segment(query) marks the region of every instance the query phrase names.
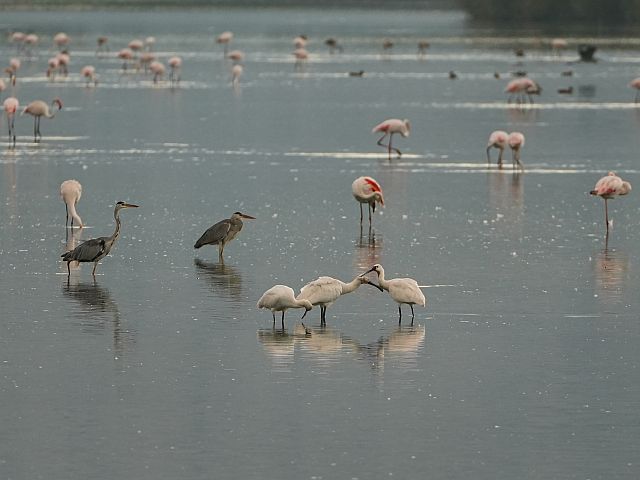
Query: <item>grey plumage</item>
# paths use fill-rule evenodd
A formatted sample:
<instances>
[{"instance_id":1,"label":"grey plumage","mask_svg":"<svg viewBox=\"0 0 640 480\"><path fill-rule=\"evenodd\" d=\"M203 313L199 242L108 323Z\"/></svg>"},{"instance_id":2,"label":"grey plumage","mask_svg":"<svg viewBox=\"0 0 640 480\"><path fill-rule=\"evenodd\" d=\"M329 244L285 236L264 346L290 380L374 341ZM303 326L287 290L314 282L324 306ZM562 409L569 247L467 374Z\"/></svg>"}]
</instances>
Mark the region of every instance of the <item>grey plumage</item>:
<instances>
[{"instance_id":1,"label":"grey plumage","mask_svg":"<svg viewBox=\"0 0 640 480\"><path fill-rule=\"evenodd\" d=\"M116 227L114 233L109 237L101 237L88 240L79 245L74 249L60 256L67 262L68 273L70 274L70 261L85 262L94 262L92 274L95 275L96 268L99 261L111 252L110 251L119 237L121 224L119 216L120 210L126 208L137 208L138 206L120 201L116 203L114 210L114 216L116 223Z\"/></svg>"},{"instance_id":2,"label":"grey plumage","mask_svg":"<svg viewBox=\"0 0 640 480\"><path fill-rule=\"evenodd\" d=\"M218 245L219 249L219 260L223 262L223 252L225 245L235 238L241 230L243 226L242 218L251 219L256 218L239 212L234 212L230 218L221 221L215 224L205 231L195 244L193 248L198 249L205 245Z\"/></svg>"}]
</instances>

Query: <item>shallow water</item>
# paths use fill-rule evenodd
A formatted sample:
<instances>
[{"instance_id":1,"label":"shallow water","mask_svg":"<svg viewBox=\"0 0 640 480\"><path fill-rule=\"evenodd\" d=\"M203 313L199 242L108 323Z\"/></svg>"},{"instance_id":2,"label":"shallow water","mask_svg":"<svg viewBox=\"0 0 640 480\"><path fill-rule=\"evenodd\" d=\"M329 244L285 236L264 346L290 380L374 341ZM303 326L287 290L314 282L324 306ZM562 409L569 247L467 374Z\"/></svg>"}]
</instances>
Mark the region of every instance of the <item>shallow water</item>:
<instances>
[{"instance_id":1,"label":"shallow water","mask_svg":"<svg viewBox=\"0 0 640 480\"><path fill-rule=\"evenodd\" d=\"M597 180L610 169L637 186L640 115L627 84L637 73L637 38L600 37L597 64L566 63L576 58L571 50L556 58L533 31L518 39L509 32L474 31L458 13L279 10L263 12L234 10L213 12L3 13L2 30L36 31L43 38L31 61L24 58L14 93L23 105L36 98L62 97L65 107L53 120L42 120L42 143L32 144L32 118L17 117L18 146L9 149L2 117L0 205L0 346L1 478L325 478L630 479L639 477L638 366L638 204L635 192L609 203L614 228L605 243L602 200L587 195ZM262 292L278 282L298 289L321 274L349 280L377 263L383 264L389 277L411 276L423 286L428 308L417 307L413 326L405 306L402 325L390 296L365 285L328 309L325 329L315 308L300 324L301 310L288 312L284 331L255 305ZM179 88L122 70L114 55L95 58L95 38L109 34L112 54L133 38L156 35L158 56L180 55L185 59ZM93 280L89 263L67 275L59 256L75 242L113 232L113 204L122 199L142 206L122 213L122 237ZM505 169L487 168L485 146L489 133L497 128L525 133L524 174L512 173L508 152ZM373 175L384 187L386 207L375 215L373 232L361 231L349 185L359 175ZM256 216L227 248L223 266L213 246L194 251L192 245L206 228L237 210ZM405 155L389 162L369 130L388 117L411 118L412 136L394 141ZM507 107L504 87L515 69L526 69L545 89L532 108ZM59 30L72 35L71 76L51 83L44 76L51 35ZM77 178L85 188L78 209L87 227L80 232L66 232L58 185L67 178ZM213 38L226 28L236 32L234 46L247 52L240 88L231 88L229 68ZM291 57L293 35L308 33L311 61L297 72ZM87 88L77 72L86 63L94 64L101 80L97 88ZM346 52L330 56L322 42L330 34L342 40ZM432 41L425 58L415 55L418 39ZM526 45L523 65L517 65L513 45ZM391 53L381 52L384 35L397 41ZM13 46L1 42L2 59L14 54ZM572 96L556 94L557 88L573 85ZM572 45L590 35L577 31ZM362 79L347 73L364 69Z\"/></svg>"}]
</instances>

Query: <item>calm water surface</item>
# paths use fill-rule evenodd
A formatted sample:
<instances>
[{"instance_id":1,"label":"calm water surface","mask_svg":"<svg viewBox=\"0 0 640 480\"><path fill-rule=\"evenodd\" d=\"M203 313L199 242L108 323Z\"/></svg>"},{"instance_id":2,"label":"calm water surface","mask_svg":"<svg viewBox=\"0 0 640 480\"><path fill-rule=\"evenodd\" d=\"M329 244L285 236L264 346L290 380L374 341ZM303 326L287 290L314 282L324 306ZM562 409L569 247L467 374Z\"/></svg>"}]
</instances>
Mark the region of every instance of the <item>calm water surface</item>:
<instances>
[{"instance_id":1,"label":"calm water surface","mask_svg":"<svg viewBox=\"0 0 640 480\"><path fill-rule=\"evenodd\" d=\"M42 36L31 60L24 58L13 93L23 105L34 99L62 97L65 107L53 120L42 120L42 144L31 144L32 118L17 117L18 146L8 149L4 115L0 127L0 304L0 478L306 479L459 478L490 479L634 479L640 476L638 249L640 207L635 193L609 203L614 229L605 244L602 201L586 194L609 169L639 186L640 116L627 83L638 74L638 39L563 32L573 46L559 58L551 54L546 36L474 30L456 13L274 10L184 12L2 13L2 30L34 31ZM300 325L301 310L288 313L285 330L272 328L271 314L254 306L264 290L279 282L297 289L322 274L349 280L378 262L390 277L411 276L426 288L427 309L417 308L415 321L398 324L396 303L368 285L341 299L328 310L326 329L315 308ZM184 60L181 86L173 90L140 74L123 74L114 53L135 37L157 36L156 51L161 60L178 53ZM122 199L142 206L122 213L122 237L93 280L87 263L67 277L60 255L75 242L113 232L113 204ZM484 147L491 130L524 132L523 174L487 169ZM193 251L192 244L208 226L238 210L256 216L226 250L226 262L219 265L214 247ZM374 231L361 234L350 184L359 175L373 175L384 187L386 206L374 219ZM532 108L507 108L503 88L515 69L526 69L545 89ZM389 163L370 129L388 117L411 118L412 136L395 142L405 155ZM70 77L49 83L44 76L52 35L63 30L72 36ZM87 228L67 235L58 185L67 178L77 178L85 188L78 208ZM247 52L240 88L231 88L229 68L213 38L227 28L236 32L234 46ZM291 54L294 35L308 34L311 61L296 72ZM573 64L576 42L598 41L597 64ZM101 78L97 88L86 88L78 70L91 62ZM112 55L95 58L95 38L108 34ZM322 41L333 34L345 45L343 54L329 55ZM416 56L417 41L424 38L432 42L425 58ZM390 53L381 52L384 36L397 43ZM0 46L4 60L16 52L5 40ZM523 45L526 53L520 66L512 51ZM571 84L572 96L555 93ZM362 79L347 73L364 69Z\"/></svg>"}]
</instances>

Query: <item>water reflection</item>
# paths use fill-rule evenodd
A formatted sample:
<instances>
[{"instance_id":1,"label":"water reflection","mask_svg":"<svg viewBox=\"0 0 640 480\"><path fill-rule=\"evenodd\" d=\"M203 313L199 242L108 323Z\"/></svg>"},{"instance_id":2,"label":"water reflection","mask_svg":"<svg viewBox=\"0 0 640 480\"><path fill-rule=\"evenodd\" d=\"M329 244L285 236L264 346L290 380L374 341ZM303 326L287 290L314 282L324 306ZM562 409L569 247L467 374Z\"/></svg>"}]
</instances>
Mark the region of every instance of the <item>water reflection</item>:
<instances>
[{"instance_id":1,"label":"water reflection","mask_svg":"<svg viewBox=\"0 0 640 480\"><path fill-rule=\"evenodd\" d=\"M242 293L242 276L235 267L226 265L224 262L217 263L207 262L197 258L193 260L198 278L203 278L209 285L212 291L225 297L239 302L243 300Z\"/></svg>"},{"instance_id":2,"label":"water reflection","mask_svg":"<svg viewBox=\"0 0 640 480\"><path fill-rule=\"evenodd\" d=\"M377 263L382 263L382 258L383 238L381 234L376 234L374 230L370 230L363 235L361 227L360 235L355 242L356 247L354 259L354 266L357 271L364 269L368 269L373 265Z\"/></svg>"},{"instance_id":3,"label":"water reflection","mask_svg":"<svg viewBox=\"0 0 640 480\"><path fill-rule=\"evenodd\" d=\"M112 330L114 356L120 357L135 344L134 332L122 327L121 316L117 304L113 299L108 289L101 287L95 280L90 283L80 282L77 276L69 276L63 284L63 294L77 302L78 308L73 315L79 320L83 333L102 335L110 323Z\"/></svg>"},{"instance_id":4,"label":"water reflection","mask_svg":"<svg viewBox=\"0 0 640 480\"><path fill-rule=\"evenodd\" d=\"M385 365L385 360L392 360L398 364L401 368L415 368L420 353L424 346L424 342L426 335L426 329L424 325L412 325L410 326L400 326L394 331L387 336L381 336L377 341L363 345L353 341L352 342L358 353L360 359L368 362L373 369L378 370L383 370Z\"/></svg>"},{"instance_id":5,"label":"water reflection","mask_svg":"<svg viewBox=\"0 0 640 480\"><path fill-rule=\"evenodd\" d=\"M508 227L517 238L521 237L524 212L524 199L523 174L516 170L511 173L507 173L493 170L487 173L488 195L488 202L495 216L489 220L497 226L504 224Z\"/></svg>"},{"instance_id":6,"label":"water reflection","mask_svg":"<svg viewBox=\"0 0 640 480\"><path fill-rule=\"evenodd\" d=\"M276 329L275 327L271 329L262 329L258 330L257 335L258 342L261 344L265 352L271 359L275 370L286 371L290 371L294 361L295 341L296 333L290 335L286 329Z\"/></svg>"},{"instance_id":7,"label":"water reflection","mask_svg":"<svg viewBox=\"0 0 640 480\"><path fill-rule=\"evenodd\" d=\"M71 251L76 248L79 243L81 243L81 240L83 229L79 228L67 228L65 225L66 236L64 253ZM68 265L64 260L61 264L61 270L62 270L68 273L72 271L79 271L81 267L80 262L76 261L68 262Z\"/></svg>"},{"instance_id":8,"label":"water reflection","mask_svg":"<svg viewBox=\"0 0 640 480\"><path fill-rule=\"evenodd\" d=\"M625 253L612 249L605 248L596 254L594 263L595 283L598 296L606 302L616 303L622 300L624 289L624 285L627 275L629 259Z\"/></svg>"}]
</instances>

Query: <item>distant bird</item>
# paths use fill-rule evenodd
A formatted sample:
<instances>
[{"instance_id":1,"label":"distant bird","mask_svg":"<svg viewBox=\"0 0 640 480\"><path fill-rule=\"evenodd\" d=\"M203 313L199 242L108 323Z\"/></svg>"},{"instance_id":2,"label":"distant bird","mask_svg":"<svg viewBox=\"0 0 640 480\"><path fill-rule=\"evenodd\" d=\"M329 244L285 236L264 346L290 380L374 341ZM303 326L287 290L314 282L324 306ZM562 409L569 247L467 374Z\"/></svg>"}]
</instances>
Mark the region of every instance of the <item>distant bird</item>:
<instances>
[{"instance_id":1,"label":"distant bird","mask_svg":"<svg viewBox=\"0 0 640 480\"><path fill-rule=\"evenodd\" d=\"M233 33L229 31L225 31L220 34L216 39L216 43L224 45L223 46L223 54L225 58L227 56L227 52L228 46L231 42L233 38Z\"/></svg>"},{"instance_id":2,"label":"distant bird","mask_svg":"<svg viewBox=\"0 0 640 480\"><path fill-rule=\"evenodd\" d=\"M351 71L349 72L349 76L354 77L363 77L365 72L364 70L361 70L357 71Z\"/></svg>"},{"instance_id":3,"label":"distant bird","mask_svg":"<svg viewBox=\"0 0 640 480\"><path fill-rule=\"evenodd\" d=\"M123 63L122 68L124 72L126 72L128 67L129 62L134 58L134 54L132 50L129 48L124 48L119 51L117 55L119 59L123 60Z\"/></svg>"},{"instance_id":4,"label":"distant bird","mask_svg":"<svg viewBox=\"0 0 640 480\"><path fill-rule=\"evenodd\" d=\"M243 73L243 69L242 65L238 64L237 64L232 67L231 75L232 73L232 84L234 87L239 85L240 77L241 77Z\"/></svg>"},{"instance_id":5,"label":"distant bird","mask_svg":"<svg viewBox=\"0 0 640 480\"><path fill-rule=\"evenodd\" d=\"M380 264L376 264L368 271L361 275L372 272L376 272L379 284L382 289L387 290L394 301L398 303L399 321L401 322L402 315L401 304L410 304L412 315L412 324L414 315L413 305L417 305L426 306L426 299L415 280L410 278L404 278L386 279L384 269Z\"/></svg>"},{"instance_id":6,"label":"distant bird","mask_svg":"<svg viewBox=\"0 0 640 480\"><path fill-rule=\"evenodd\" d=\"M168 59L168 64L170 68L170 76L169 74L170 84L173 86L180 82L180 74L182 65L182 61L181 57L177 56L173 56Z\"/></svg>"},{"instance_id":7,"label":"distant bird","mask_svg":"<svg viewBox=\"0 0 640 480\"><path fill-rule=\"evenodd\" d=\"M158 61L154 61L149 64L149 69L153 75L153 82L155 85L158 81L158 80L162 79L164 75L166 70L164 64Z\"/></svg>"},{"instance_id":8,"label":"distant bird","mask_svg":"<svg viewBox=\"0 0 640 480\"><path fill-rule=\"evenodd\" d=\"M514 49L514 54L518 57L524 57L525 55L524 49L522 48L518 48Z\"/></svg>"},{"instance_id":9,"label":"distant bird","mask_svg":"<svg viewBox=\"0 0 640 480\"><path fill-rule=\"evenodd\" d=\"M456 72L452 70L448 73L448 78L453 80L458 78L458 76Z\"/></svg>"},{"instance_id":10,"label":"distant bird","mask_svg":"<svg viewBox=\"0 0 640 480\"><path fill-rule=\"evenodd\" d=\"M513 167L515 170L516 163L523 170L525 169L520 161L520 149L524 146L525 142L525 138L523 134L519 132L510 132L508 139L508 144L512 151L512 161Z\"/></svg>"},{"instance_id":11,"label":"distant bird","mask_svg":"<svg viewBox=\"0 0 640 480\"><path fill-rule=\"evenodd\" d=\"M245 57L245 53L240 50L232 50L232 51L228 53L226 57L234 62L238 63L243 61Z\"/></svg>"},{"instance_id":12,"label":"distant bird","mask_svg":"<svg viewBox=\"0 0 640 480\"><path fill-rule=\"evenodd\" d=\"M56 34L53 38L54 45L58 48L66 48L70 42L70 38L69 37L66 33L62 32Z\"/></svg>"},{"instance_id":13,"label":"distant bird","mask_svg":"<svg viewBox=\"0 0 640 480\"><path fill-rule=\"evenodd\" d=\"M613 172L609 172L607 176L601 178L596 184L594 188L590 193L591 195L598 196L604 199L605 205L605 214L606 230L608 235L610 225L612 221L610 223L608 216L608 200L616 197L617 196L627 195L632 189L631 185L628 181L624 181Z\"/></svg>"},{"instance_id":14,"label":"distant bird","mask_svg":"<svg viewBox=\"0 0 640 480\"><path fill-rule=\"evenodd\" d=\"M529 103L533 103L532 95L539 95L543 89L534 81L526 77L522 77L510 81L505 89L505 93L509 93L508 102L509 104L515 95L517 103L525 103L528 97Z\"/></svg>"},{"instance_id":15,"label":"distant bird","mask_svg":"<svg viewBox=\"0 0 640 480\"><path fill-rule=\"evenodd\" d=\"M83 228L83 224L81 219L76 210L76 206L81 197L82 191L82 186L77 180L73 179L63 181L60 187L60 195L62 200L65 204L66 212L66 218L65 227L69 222L69 216L71 216L71 226L72 228L75 220L79 226L79 228Z\"/></svg>"},{"instance_id":16,"label":"distant bird","mask_svg":"<svg viewBox=\"0 0 640 480\"><path fill-rule=\"evenodd\" d=\"M424 56L429 48L431 44L427 41L418 41L418 55L420 56Z\"/></svg>"},{"instance_id":17,"label":"distant bird","mask_svg":"<svg viewBox=\"0 0 640 480\"><path fill-rule=\"evenodd\" d=\"M138 208L138 205L131 204L120 201L116 203L114 210L114 216L116 223L116 227L114 233L109 237L101 237L88 240L79 245L74 249L60 256L67 262L68 273L70 276L70 262L74 261L81 262L93 262L94 266L91 274L95 276L96 267L99 261L109 254L119 237L121 225L119 214L120 210L127 208Z\"/></svg>"},{"instance_id":18,"label":"distant bird","mask_svg":"<svg viewBox=\"0 0 640 480\"><path fill-rule=\"evenodd\" d=\"M294 38L293 42L295 50L296 49L304 49L306 46L308 41L308 37L305 35L299 35Z\"/></svg>"},{"instance_id":19,"label":"distant bird","mask_svg":"<svg viewBox=\"0 0 640 480\"><path fill-rule=\"evenodd\" d=\"M569 95L573 93L573 87L571 86L563 88L556 89L559 94L567 94Z\"/></svg>"},{"instance_id":20,"label":"distant bird","mask_svg":"<svg viewBox=\"0 0 640 480\"><path fill-rule=\"evenodd\" d=\"M294 68L297 70L301 69L303 66L307 61L309 57L309 55L308 51L304 48L301 47L294 50L293 54L295 59L295 63Z\"/></svg>"},{"instance_id":21,"label":"distant bird","mask_svg":"<svg viewBox=\"0 0 640 480\"><path fill-rule=\"evenodd\" d=\"M566 71L562 71L561 74L563 76L573 76L573 70L564 70Z\"/></svg>"},{"instance_id":22,"label":"distant bird","mask_svg":"<svg viewBox=\"0 0 640 480\"><path fill-rule=\"evenodd\" d=\"M70 58L69 54L64 51L59 53L54 57L58 60L59 68L60 73L64 75L65 77L68 76L68 67L70 63Z\"/></svg>"},{"instance_id":23,"label":"distant bird","mask_svg":"<svg viewBox=\"0 0 640 480\"><path fill-rule=\"evenodd\" d=\"M394 42L389 39L384 39L383 42L382 47L384 52L386 52L390 50L394 47Z\"/></svg>"},{"instance_id":24,"label":"distant bird","mask_svg":"<svg viewBox=\"0 0 640 480\"><path fill-rule=\"evenodd\" d=\"M308 300L313 306L320 305L321 325L326 324L326 309L332 305L340 296L353 292L362 284L370 284L382 291L382 288L363 276L357 276L351 282L346 283L334 278L326 276L322 276L315 280L308 283L301 289L300 294L295 298L298 300ZM306 311L302 318L306 317Z\"/></svg>"},{"instance_id":25,"label":"distant bird","mask_svg":"<svg viewBox=\"0 0 640 480\"><path fill-rule=\"evenodd\" d=\"M31 114L34 118L34 142L39 143L41 139L40 126L40 120L42 116L50 119L54 117L55 113L50 112L49 107L43 100L35 100L27 105L24 109L21 114ZM52 107L56 106L58 110L62 110L63 104L59 98L54 98L51 103Z\"/></svg>"},{"instance_id":26,"label":"distant bird","mask_svg":"<svg viewBox=\"0 0 640 480\"><path fill-rule=\"evenodd\" d=\"M97 86L98 82L98 80L97 76L95 72L95 68L91 65L85 65L81 70L81 76L83 76L86 80L86 86L88 87L91 82L93 82L94 86Z\"/></svg>"},{"instance_id":27,"label":"distant bird","mask_svg":"<svg viewBox=\"0 0 640 480\"><path fill-rule=\"evenodd\" d=\"M144 43L142 40L138 39L133 39L135 40L131 40L128 44L128 48L135 54L138 52L142 51L144 47Z\"/></svg>"},{"instance_id":28,"label":"distant bird","mask_svg":"<svg viewBox=\"0 0 640 480\"><path fill-rule=\"evenodd\" d=\"M223 252L225 245L235 238L241 230L243 226L242 218L249 219L255 219L255 217L247 215L237 211L228 219L223 220L215 224L204 232L194 245L194 249L198 249L205 245L218 245L219 249L219 261L223 263Z\"/></svg>"},{"instance_id":29,"label":"distant bird","mask_svg":"<svg viewBox=\"0 0 640 480\"><path fill-rule=\"evenodd\" d=\"M332 54L336 52L334 51L337 51L341 53L343 52L343 47L338 43L337 39L331 37L326 39L324 43L329 47L329 53Z\"/></svg>"},{"instance_id":30,"label":"distant bird","mask_svg":"<svg viewBox=\"0 0 640 480\"><path fill-rule=\"evenodd\" d=\"M144 43L144 47L147 51L151 51L154 49L156 42L156 38L153 36L149 36L145 38Z\"/></svg>"},{"instance_id":31,"label":"distant bird","mask_svg":"<svg viewBox=\"0 0 640 480\"><path fill-rule=\"evenodd\" d=\"M491 163L490 154L490 149L495 148L499 149L499 152L497 164L502 167L503 160L502 158L504 150L508 145L508 138L509 136L507 132L501 130L497 130L491 133L488 141L486 150L487 154L487 163L490 164Z\"/></svg>"},{"instance_id":32,"label":"distant bird","mask_svg":"<svg viewBox=\"0 0 640 480\"><path fill-rule=\"evenodd\" d=\"M46 77L51 80L50 81L54 82L55 80L55 75L59 68L59 60L55 57L53 57L48 60L48 67L46 73Z\"/></svg>"},{"instance_id":33,"label":"distant bird","mask_svg":"<svg viewBox=\"0 0 640 480\"><path fill-rule=\"evenodd\" d=\"M378 140L377 144L383 147L387 147L388 151L389 159L391 159L391 152L395 151L400 158L402 154L399 149L392 147L392 139L394 134L398 133L405 137L409 136L411 127L408 119L401 120L397 119L387 119L373 128L371 133L382 132L385 134ZM389 135L389 144L383 144L382 142L387 135Z\"/></svg>"},{"instance_id":34,"label":"distant bird","mask_svg":"<svg viewBox=\"0 0 640 480\"><path fill-rule=\"evenodd\" d=\"M568 41L562 38L555 38L551 40L551 46L552 50L556 55L560 56L562 52L562 50L566 49L568 46Z\"/></svg>"},{"instance_id":35,"label":"distant bird","mask_svg":"<svg viewBox=\"0 0 640 480\"><path fill-rule=\"evenodd\" d=\"M629 87L636 89L635 102L637 104L640 96L640 77L638 77L634 79L629 83Z\"/></svg>"},{"instance_id":36,"label":"distant bird","mask_svg":"<svg viewBox=\"0 0 640 480\"><path fill-rule=\"evenodd\" d=\"M5 113L7 120L8 128L9 142L12 142L14 149L16 144L15 121L15 117L17 110L19 106L19 101L14 97L9 97L4 100L3 104Z\"/></svg>"},{"instance_id":37,"label":"distant bird","mask_svg":"<svg viewBox=\"0 0 640 480\"><path fill-rule=\"evenodd\" d=\"M283 330L284 328L284 322L285 312L289 309L303 308L307 311L311 310L313 306L309 300L303 299L296 299L295 294L293 289L284 285L276 285L264 292L257 304L257 308L266 308L272 311L273 319L273 323L275 327L275 312L282 312L281 319Z\"/></svg>"},{"instance_id":38,"label":"distant bird","mask_svg":"<svg viewBox=\"0 0 640 480\"><path fill-rule=\"evenodd\" d=\"M97 44L96 55L97 57L100 53L104 53L109 51L108 41L108 37L106 36L99 36L97 39Z\"/></svg>"},{"instance_id":39,"label":"distant bird","mask_svg":"<svg viewBox=\"0 0 640 480\"><path fill-rule=\"evenodd\" d=\"M495 79L500 79L501 77L500 73L496 71L493 75Z\"/></svg>"},{"instance_id":40,"label":"distant bird","mask_svg":"<svg viewBox=\"0 0 640 480\"><path fill-rule=\"evenodd\" d=\"M24 37L24 43L27 56L31 57L33 54L31 47L33 47L37 45L39 41L39 36L35 34L29 34Z\"/></svg>"},{"instance_id":41,"label":"distant bird","mask_svg":"<svg viewBox=\"0 0 640 480\"><path fill-rule=\"evenodd\" d=\"M156 56L153 52L145 51L141 53L139 60L139 65L142 66L145 74L148 73L150 66L151 63L156 60Z\"/></svg>"},{"instance_id":42,"label":"distant bird","mask_svg":"<svg viewBox=\"0 0 640 480\"><path fill-rule=\"evenodd\" d=\"M360 210L360 224L362 227L363 213L362 204L368 204L369 216L369 225L371 229L372 216L372 212L375 212L376 203L380 203L384 207L384 200L382 188L377 181L370 177L366 176L361 176L354 180L352 184L352 193L355 199L359 202Z\"/></svg>"},{"instance_id":43,"label":"distant bird","mask_svg":"<svg viewBox=\"0 0 640 480\"><path fill-rule=\"evenodd\" d=\"M594 62L597 60L593 57L597 49L596 45L588 44L579 44L578 47L578 52L581 61L586 62Z\"/></svg>"},{"instance_id":44,"label":"distant bird","mask_svg":"<svg viewBox=\"0 0 640 480\"><path fill-rule=\"evenodd\" d=\"M9 67L4 70L8 75L9 79L9 83L15 87L17 78L17 73L21 66L21 61L17 58L11 58L9 62Z\"/></svg>"}]
</instances>

